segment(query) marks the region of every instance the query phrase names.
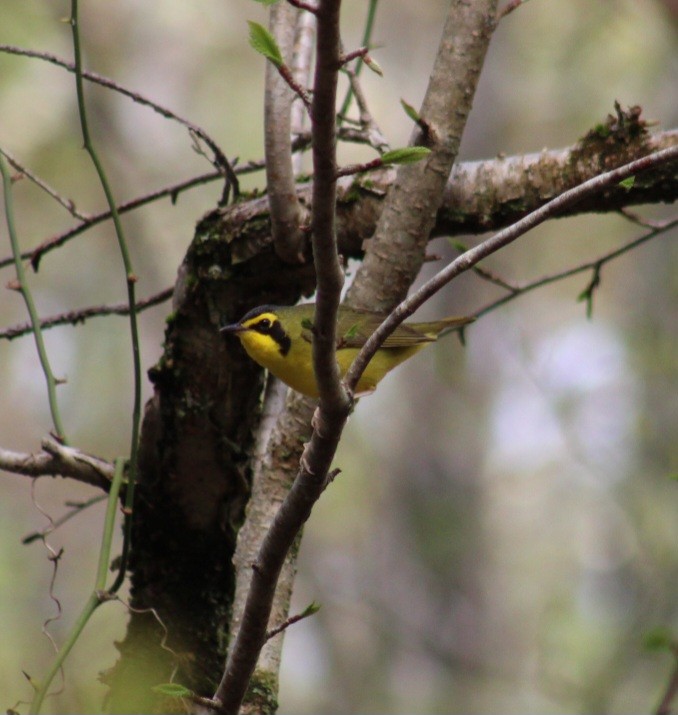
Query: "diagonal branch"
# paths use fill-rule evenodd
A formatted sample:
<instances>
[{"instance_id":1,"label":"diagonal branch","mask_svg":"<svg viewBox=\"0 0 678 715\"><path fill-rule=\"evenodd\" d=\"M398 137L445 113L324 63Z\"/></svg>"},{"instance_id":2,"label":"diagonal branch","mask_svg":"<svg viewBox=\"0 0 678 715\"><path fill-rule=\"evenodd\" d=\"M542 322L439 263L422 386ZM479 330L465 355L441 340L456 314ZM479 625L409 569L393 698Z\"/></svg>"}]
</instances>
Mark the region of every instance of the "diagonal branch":
<instances>
[{"instance_id":1,"label":"diagonal branch","mask_svg":"<svg viewBox=\"0 0 678 715\"><path fill-rule=\"evenodd\" d=\"M483 259L512 242L536 226L555 216L572 205L642 172L663 165L670 165L678 161L678 145L648 156L594 178L564 193L516 223L500 232L461 255L395 308L366 342L345 377L347 388L353 390L365 368L383 342L397 326L444 286L454 278L471 268Z\"/></svg>"},{"instance_id":2,"label":"diagonal branch","mask_svg":"<svg viewBox=\"0 0 678 715\"><path fill-rule=\"evenodd\" d=\"M499 285L509 292L507 294L489 303L475 312L474 316L478 318L491 312L518 297L542 287L565 279L583 272L592 271L599 274L601 269L604 265L629 252L649 241L678 226L678 218L655 224L648 232L630 241L618 248L602 255L597 258L557 272L543 276L522 285L510 285L504 282L500 283L495 279L491 281ZM479 270L477 264L473 270Z\"/></svg>"},{"instance_id":3,"label":"diagonal branch","mask_svg":"<svg viewBox=\"0 0 678 715\"><path fill-rule=\"evenodd\" d=\"M133 92L110 79L90 71L82 71L82 78L115 91L131 99L136 103L147 106L165 118L173 120L186 127L193 136L201 138L214 154L213 164L227 181L223 203L227 203L228 188L233 187L235 199L239 196L239 183L237 177L225 155L215 140L203 129L189 120L137 92ZM0 52L43 60L61 67L74 74L76 70L75 63L68 62L51 53L35 51L9 45L0 45Z\"/></svg>"},{"instance_id":4,"label":"diagonal branch","mask_svg":"<svg viewBox=\"0 0 678 715\"><path fill-rule=\"evenodd\" d=\"M120 303L119 304L94 306L78 310L70 311L41 319L39 326L43 329L69 324L74 325L85 322L89 318L108 315L119 315L124 316L129 315L129 303ZM174 288L170 287L148 298L137 301L135 308L137 313L164 302L173 296ZM0 339L10 340L34 332L31 323L23 323L18 325L12 326L0 331Z\"/></svg>"}]
</instances>

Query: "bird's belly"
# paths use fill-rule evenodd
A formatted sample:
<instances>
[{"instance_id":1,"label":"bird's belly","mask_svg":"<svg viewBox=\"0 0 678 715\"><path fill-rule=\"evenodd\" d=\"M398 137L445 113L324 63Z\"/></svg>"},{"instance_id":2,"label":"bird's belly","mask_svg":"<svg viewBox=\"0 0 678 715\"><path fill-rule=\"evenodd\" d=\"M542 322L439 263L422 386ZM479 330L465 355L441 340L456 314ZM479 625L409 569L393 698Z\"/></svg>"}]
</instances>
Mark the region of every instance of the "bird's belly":
<instances>
[{"instance_id":1,"label":"bird's belly","mask_svg":"<svg viewBox=\"0 0 678 715\"><path fill-rule=\"evenodd\" d=\"M284 357L277 351L264 355L259 352L250 356L293 389L316 399L319 395L313 367L311 349L296 350L294 348ZM356 387L356 394L372 392L378 383L388 372L423 348L427 343L413 346L381 349L367 366ZM357 348L341 348L336 354L341 377L343 377L359 352Z\"/></svg>"}]
</instances>

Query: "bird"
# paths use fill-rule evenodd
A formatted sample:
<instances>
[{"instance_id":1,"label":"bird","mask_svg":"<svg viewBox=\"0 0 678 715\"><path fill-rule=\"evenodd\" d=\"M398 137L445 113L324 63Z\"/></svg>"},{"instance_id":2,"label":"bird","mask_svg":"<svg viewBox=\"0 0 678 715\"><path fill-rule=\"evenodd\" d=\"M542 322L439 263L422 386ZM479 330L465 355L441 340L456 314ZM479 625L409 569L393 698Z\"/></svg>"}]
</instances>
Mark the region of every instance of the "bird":
<instances>
[{"instance_id":1,"label":"bird","mask_svg":"<svg viewBox=\"0 0 678 715\"><path fill-rule=\"evenodd\" d=\"M247 312L238 322L220 327L221 333L236 335L250 358L295 390L309 397L318 398L319 394L313 364L312 347L315 304L308 303L292 306L261 305ZM474 317L448 317L436 321L402 323L389 335L368 364L357 384L355 394L360 396L372 393L380 380L394 368L436 340L442 332L459 328L473 321ZM383 314L340 306L338 312L336 358L342 378L361 348L384 319Z\"/></svg>"}]
</instances>

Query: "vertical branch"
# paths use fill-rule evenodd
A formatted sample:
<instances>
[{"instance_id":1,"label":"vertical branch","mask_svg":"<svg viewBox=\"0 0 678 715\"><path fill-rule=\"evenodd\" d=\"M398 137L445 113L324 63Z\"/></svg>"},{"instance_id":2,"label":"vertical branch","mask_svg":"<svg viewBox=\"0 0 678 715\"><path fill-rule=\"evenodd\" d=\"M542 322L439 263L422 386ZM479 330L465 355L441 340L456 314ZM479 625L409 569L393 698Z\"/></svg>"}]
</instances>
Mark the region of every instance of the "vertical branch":
<instances>
[{"instance_id":1,"label":"vertical branch","mask_svg":"<svg viewBox=\"0 0 678 715\"><path fill-rule=\"evenodd\" d=\"M301 248L304 239L300 227L302 210L296 195L291 146L291 115L294 93L273 64L267 61L265 85L265 146L267 186L271 216L271 226L275 252L285 262L295 263L302 261ZM285 63L289 65L292 55L296 24L299 11L286 2L278 2L270 8L269 28L277 43Z\"/></svg>"},{"instance_id":2,"label":"vertical branch","mask_svg":"<svg viewBox=\"0 0 678 715\"><path fill-rule=\"evenodd\" d=\"M444 189L457 155L462 135L471 107L484 59L494 27L497 0L451 1L428 87L419 115L428 130L425 135L418 125L410 140L411 145L424 144L432 150L430 156L420 163L400 166L395 182L388 195L374 236L369 243L368 251L349 293L348 299L352 306L386 312L405 296L421 266L427 242L443 197Z\"/></svg>"},{"instance_id":3,"label":"vertical branch","mask_svg":"<svg viewBox=\"0 0 678 715\"><path fill-rule=\"evenodd\" d=\"M88 600L61 648L57 654L48 672L41 682L30 705L29 715L37 715L48 692L54 678L62 667L65 660L80 636L84 628L94 612L100 605L110 599L112 592L105 590L110 558L119 494L123 480L125 460L118 457L115 461L115 468L110 490L108 496L106 515L104 521L103 533L94 587Z\"/></svg>"},{"instance_id":4,"label":"vertical branch","mask_svg":"<svg viewBox=\"0 0 678 715\"><path fill-rule=\"evenodd\" d=\"M335 359L336 339L336 318L344 276L337 251L335 218L337 169L336 160L336 94L341 51L339 29L340 0L326 0L320 3L317 19L317 49L312 110L313 143L312 147L314 174L312 197L313 212L312 221L312 241L317 283L316 307L314 321L313 364L322 406L333 410L344 408L348 399L340 383L338 367Z\"/></svg>"},{"instance_id":5,"label":"vertical branch","mask_svg":"<svg viewBox=\"0 0 678 715\"><path fill-rule=\"evenodd\" d=\"M22 261L20 248L15 226L12 195L12 184L10 174L4 158L0 155L0 170L2 177L6 219L12 252L17 276L18 286L27 308L39 358L47 385L49 405L56 436L62 443L66 444L66 438L62 423L56 395L57 380L52 372L42 334L41 322L28 285Z\"/></svg>"},{"instance_id":6,"label":"vertical branch","mask_svg":"<svg viewBox=\"0 0 678 715\"><path fill-rule=\"evenodd\" d=\"M265 535L269 530L279 505L287 495L292 477L297 471L302 439L307 439L311 414L308 400L292 395L285 410L287 386L269 373L267 380L261 418L258 427L252 463L252 486L245 521L239 531L233 562L236 571L235 588L230 626L230 639L232 643L239 629L246 600L252 577L252 565L255 561ZM291 71L295 81L302 86L309 86L315 35L315 14L303 11L299 13ZM288 616L291 594L295 573L296 549L292 548L288 554L279 578L271 613L272 623L283 623ZM273 683L279 672L284 632L267 640L259 656L256 675ZM292 135L303 132L307 112L304 103L297 97L292 105ZM293 168L295 175L300 173L303 156L300 152L293 155Z\"/></svg>"},{"instance_id":7,"label":"vertical branch","mask_svg":"<svg viewBox=\"0 0 678 715\"><path fill-rule=\"evenodd\" d=\"M376 15L378 0L370 0L362 40L360 46L370 48L371 39ZM354 92L353 84L350 83L338 114L340 123L342 122L350 107ZM356 78L358 77L364 64L364 59L358 56L353 73Z\"/></svg>"},{"instance_id":8,"label":"vertical branch","mask_svg":"<svg viewBox=\"0 0 678 715\"><path fill-rule=\"evenodd\" d=\"M340 63L339 20L340 0L321 0L317 14L317 54L312 113L314 170L313 207L313 246L318 288L314 326L314 363L321 396L315 431L301 459L301 469L264 538L255 563L240 626L229 653L223 676L214 698L219 712L229 715L238 713L265 640L278 578L288 553L324 488L327 474L348 414L350 402L340 382L335 356L336 317L343 280L343 275L336 249L335 222L336 179L335 132L336 87Z\"/></svg>"},{"instance_id":9,"label":"vertical branch","mask_svg":"<svg viewBox=\"0 0 678 715\"><path fill-rule=\"evenodd\" d=\"M141 372L139 338L136 307L135 286L137 282L119 214L107 176L90 135L84 95L78 11L78 0L71 0L71 23L74 51L76 87L79 115L83 137L84 147L90 156L105 195L111 214L125 271L128 300L133 364L134 380L134 391L128 483L125 500L126 511L125 524L125 536L119 573L110 591L116 592L124 581L131 541L131 516L134 499L134 487L136 480L141 409Z\"/></svg>"},{"instance_id":10,"label":"vertical branch","mask_svg":"<svg viewBox=\"0 0 678 715\"><path fill-rule=\"evenodd\" d=\"M316 22L315 14L303 10L298 17L291 70L295 81L302 86L310 86L311 68L313 56ZM291 113L291 130L294 137L300 135L304 130L307 114L306 108L301 98L297 97L293 102ZM295 175L301 173L304 153L299 152L293 155L293 167Z\"/></svg>"}]
</instances>

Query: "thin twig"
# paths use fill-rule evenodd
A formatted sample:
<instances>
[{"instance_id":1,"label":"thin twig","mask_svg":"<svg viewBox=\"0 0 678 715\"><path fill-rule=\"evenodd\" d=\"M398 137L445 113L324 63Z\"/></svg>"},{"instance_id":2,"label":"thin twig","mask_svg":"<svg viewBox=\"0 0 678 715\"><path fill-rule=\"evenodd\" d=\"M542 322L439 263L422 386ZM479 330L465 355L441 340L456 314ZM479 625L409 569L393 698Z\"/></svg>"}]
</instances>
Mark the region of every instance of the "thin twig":
<instances>
[{"instance_id":1,"label":"thin twig","mask_svg":"<svg viewBox=\"0 0 678 715\"><path fill-rule=\"evenodd\" d=\"M348 76L351 90L355 96L359 111L359 118L361 129L367 135L369 144L375 147L380 154L388 151L389 145L383 133L371 114L368 107L366 98L362 90L358 75L357 70L346 66L343 71Z\"/></svg>"},{"instance_id":2,"label":"thin twig","mask_svg":"<svg viewBox=\"0 0 678 715\"><path fill-rule=\"evenodd\" d=\"M22 538L21 542L24 546L30 544L37 540L44 540L46 536L54 531L68 521L90 507L106 499L108 495L98 495L86 501L75 504L71 503L66 505L71 507L69 511L57 519L51 520L48 526L38 531L35 531Z\"/></svg>"},{"instance_id":3,"label":"thin twig","mask_svg":"<svg viewBox=\"0 0 678 715\"><path fill-rule=\"evenodd\" d=\"M646 219L635 212L623 206L619 211L620 214L633 223L647 228L658 229L662 228L667 223L666 221Z\"/></svg>"},{"instance_id":4,"label":"thin twig","mask_svg":"<svg viewBox=\"0 0 678 715\"><path fill-rule=\"evenodd\" d=\"M129 303L120 303L112 305L91 306L83 309L70 311L45 318L40 319L40 325L42 329L47 329L61 325L69 324L74 325L83 323L89 318L108 315L116 315L125 316L129 315ZM162 303L171 298L174 288L170 287L150 297L137 302L136 307L137 313ZM0 330L0 339L10 340L31 333L33 328L30 323L23 323Z\"/></svg>"},{"instance_id":5,"label":"thin twig","mask_svg":"<svg viewBox=\"0 0 678 715\"><path fill-rule=\"evenodd\" d=\"M103 529L103 533L94 587L88 600L58 653L46 675L41 681L38 689L33 698L29 711L29 715L37 715L48 692L54 677L61 669L65 660L78 639L93 613L101 604L115 598L113 592L105 590L110 560L110 555L117 511L119 492L122 485L125 460L118 457L115 461L114 474L111 485Z\"/></svg>"},{"instance_id":6,"label":"thin twig","mask_svg":"<svg viewBox=\"0 0 678 715\"><path fill-rule=\"evenodd\" d=\"M140 355L140 343L136 305L136 285L137 279L133 267L131 257L122 223L108 178L89 131L89 124L84 94L83 73L79 27L78 0L71 0L71 13L70 22L72 33L75 62L75 78L78 110L84 146L92 161L110 210L124 270L129 308L129 321L133 368L133 401L127 486L125 497L124 539L119 572L111 588L111 593L115 593L124 581L131 544L132 525L131 521L138 464L138 455L141 414L141 387L142 377Z\"/></svg>"},{"instance_id":7,"label":"thin twig","mask_svg":"<svg viewBox=\"0 0 678 715\"><path fill-rule=\"evenodd\" d=\"M317 613L319 607L314 604L312 604L302 612L289 617L282 623L266 632L266 640L269 640L281 633L291 626Z\"/></svg>"},{"instance_id":8,"label":"thin twig","mask_svg":"<svg viewBox=\"0 0 678 715\"><path fill-rule=\"evenodd\" d=\"M218 145L204 129L139 93L129 90L110 79L93 72L83 71L82 78L110 89L130 98L136 103L147 106L164 117L177 122L181 124L207 144L214 154L213 163L220 173L227 180L227 187L233 186L234 198L239 197L239 183L231 165ZM76 65L50 53L35 51L8 45L0 45L0 52L44 60L74 73L76 72Z\"/></svg>"},{"instance_id":9,"label":"thin twig","mask_svg":"<svg viewBox=\"0 0 678 715\"><path fill-rule=\"evenodd\" d=\"M29 316L40 362L46 381L50 411L56 435L61 442L66 443L66 435L63 425L57 399L56 390L58 382L52 371L42 334L39 316L27 280L21 257L18 238L16 233L12 195L12 181L4 157L0 156L0 171L2 175L6 220L14 261L19 289L24 300Z\"/></svg>"},{"instance_id":10,"label":"thin twig","mask_svg":"<svg viewBox=\"0 0 678 715\"><path fill-rule=\"evenodd\" d=\"M349 63L354 60L359 58L364 61L365 56L368 54L368 47L363 46L345 54L340 55L339 59L340 65L345 65Z\"/></svg>"},{"instance_id":11,"label":"thin twig","mask_svg":"<svg viewBox=\"0 0 678 715\"><path fill-rule=\"evenodd\" d=\"M48 553L47 559L52 563L52 571L50 579L49 592L50 601L51 599L56 607L56 614L47 618L43 623L41 630L43 634L49 641L53 649L55 654L58 653L58 646L54 638L48 629L49 624L61 619L63 611L60 599L56 596L55 589L56 580L60 561L64 551L62 547L57 552L43 536L43 545ZM36 496L36 487L37 481L35 478L31 484L31 499L33 504L40 514L46 518L48 522L47 528L51 530L54 526L54 522L51 516L39 503ZM60 668L59 673L61 677L61 686L59 690L53 691L53 695L63 692L65 685L65 680L63 668Z\"/></svg>"},{"instance_id":12,"label":"thin twig","mask_svg":"<svg viewBox=\"0 0 678 715\"><path fill-rule=\"evenodd\" d=\"M510 293L518 293L520 289L514 286L492 271L480 265L476 265L470 270L484 280L500 287L506 290ZM450 242L453 247L457 250L459 254L463 254L469 248L460 241L452 240Z\"/></svg>"},{"instance_id":13,"label":"thin twig","mask_svg":"<svg viewBox=\"0 0 678 715\"><path fill-rule=\"evenodd\" d=\"M528 0L509 0L505 6L498 12L497 17L497 21L502 19L514 11L519 7L524 4L528 2Z\"/></svg>"},{"instance_id":14,"label":"thin twig","mask_svg":"<svg viewBox=\"0 0 678 715\"><path fill-rule=\"evenodd\" d=\"M359 174L384 167L384 161L379 157L378 157L366 163L348 165L338 169L336 175L338 179L344 176Z\"/></svg>"},{"instance_id":15,"label":"thin twig","mask_svg":"<svg viewBox=\"0 0 678 715\"><path fill-rule=\"evenodd\" d=\"M361 46L370 48L372 34L375 22L378 0L370 0L367 13L363 35L361 42ZM338 113L338 124L340 125L348 112L352 99L354 91L353 86L350 84ZM361 56L357 61L353 71L356 78L360 75L364 61Z\"/></svg>"},{"instance_id":16,"label":"thin twig","mask_svg":"<svg viewBox=\"0 0 678 715\"><path fill-rule=\"evenodd\" d=\"M662 222L662 225L612 251L597 258L559 272L547 275L520 286L506 286L509 293L479 309L474 315L478 318L493 311L517 297L549 284L557 282L586 271L599 271L607 263L632 250L678 225L678 218Z\"/></svg>"},{"instance_id":17,"label":"thin twig","mask_svg":"<svg viewBox=\"0 0 678 715\"><path fill-rule=\"evenodd\" d=\"M111 218L111 210L106 210L92 216L82 223L55 236L42 242L39 246L32 250L21 254L22 261L30 259L35 272L37 271L43 255L60 247L72 239L98 224ZM220 174L216 172L211 172L154 191L142 196L121 204L117 207L119 213L123 214L152 202L169 196L174 203L178 195L184 191L199 185L205 184L220 178ZM12 257L0 258L0 269L12 263ZM263 168L263 163L258 169Z\"/></svg>"},{"instance_id":18,"label":"thin twig","mask_svg":"<svg viewBox=\"0 0 678 715\"><path fill-rule=\"evenodd\" d=\"M51 197L64 208L74 217L84 222L90 219L91 216L78 211L73 200L62 197L56 190L51 187L42 179L24 166L12 155L6 150L0 147L0 152L15 169L30 180Z\"/></svg>"}]
</instances>

